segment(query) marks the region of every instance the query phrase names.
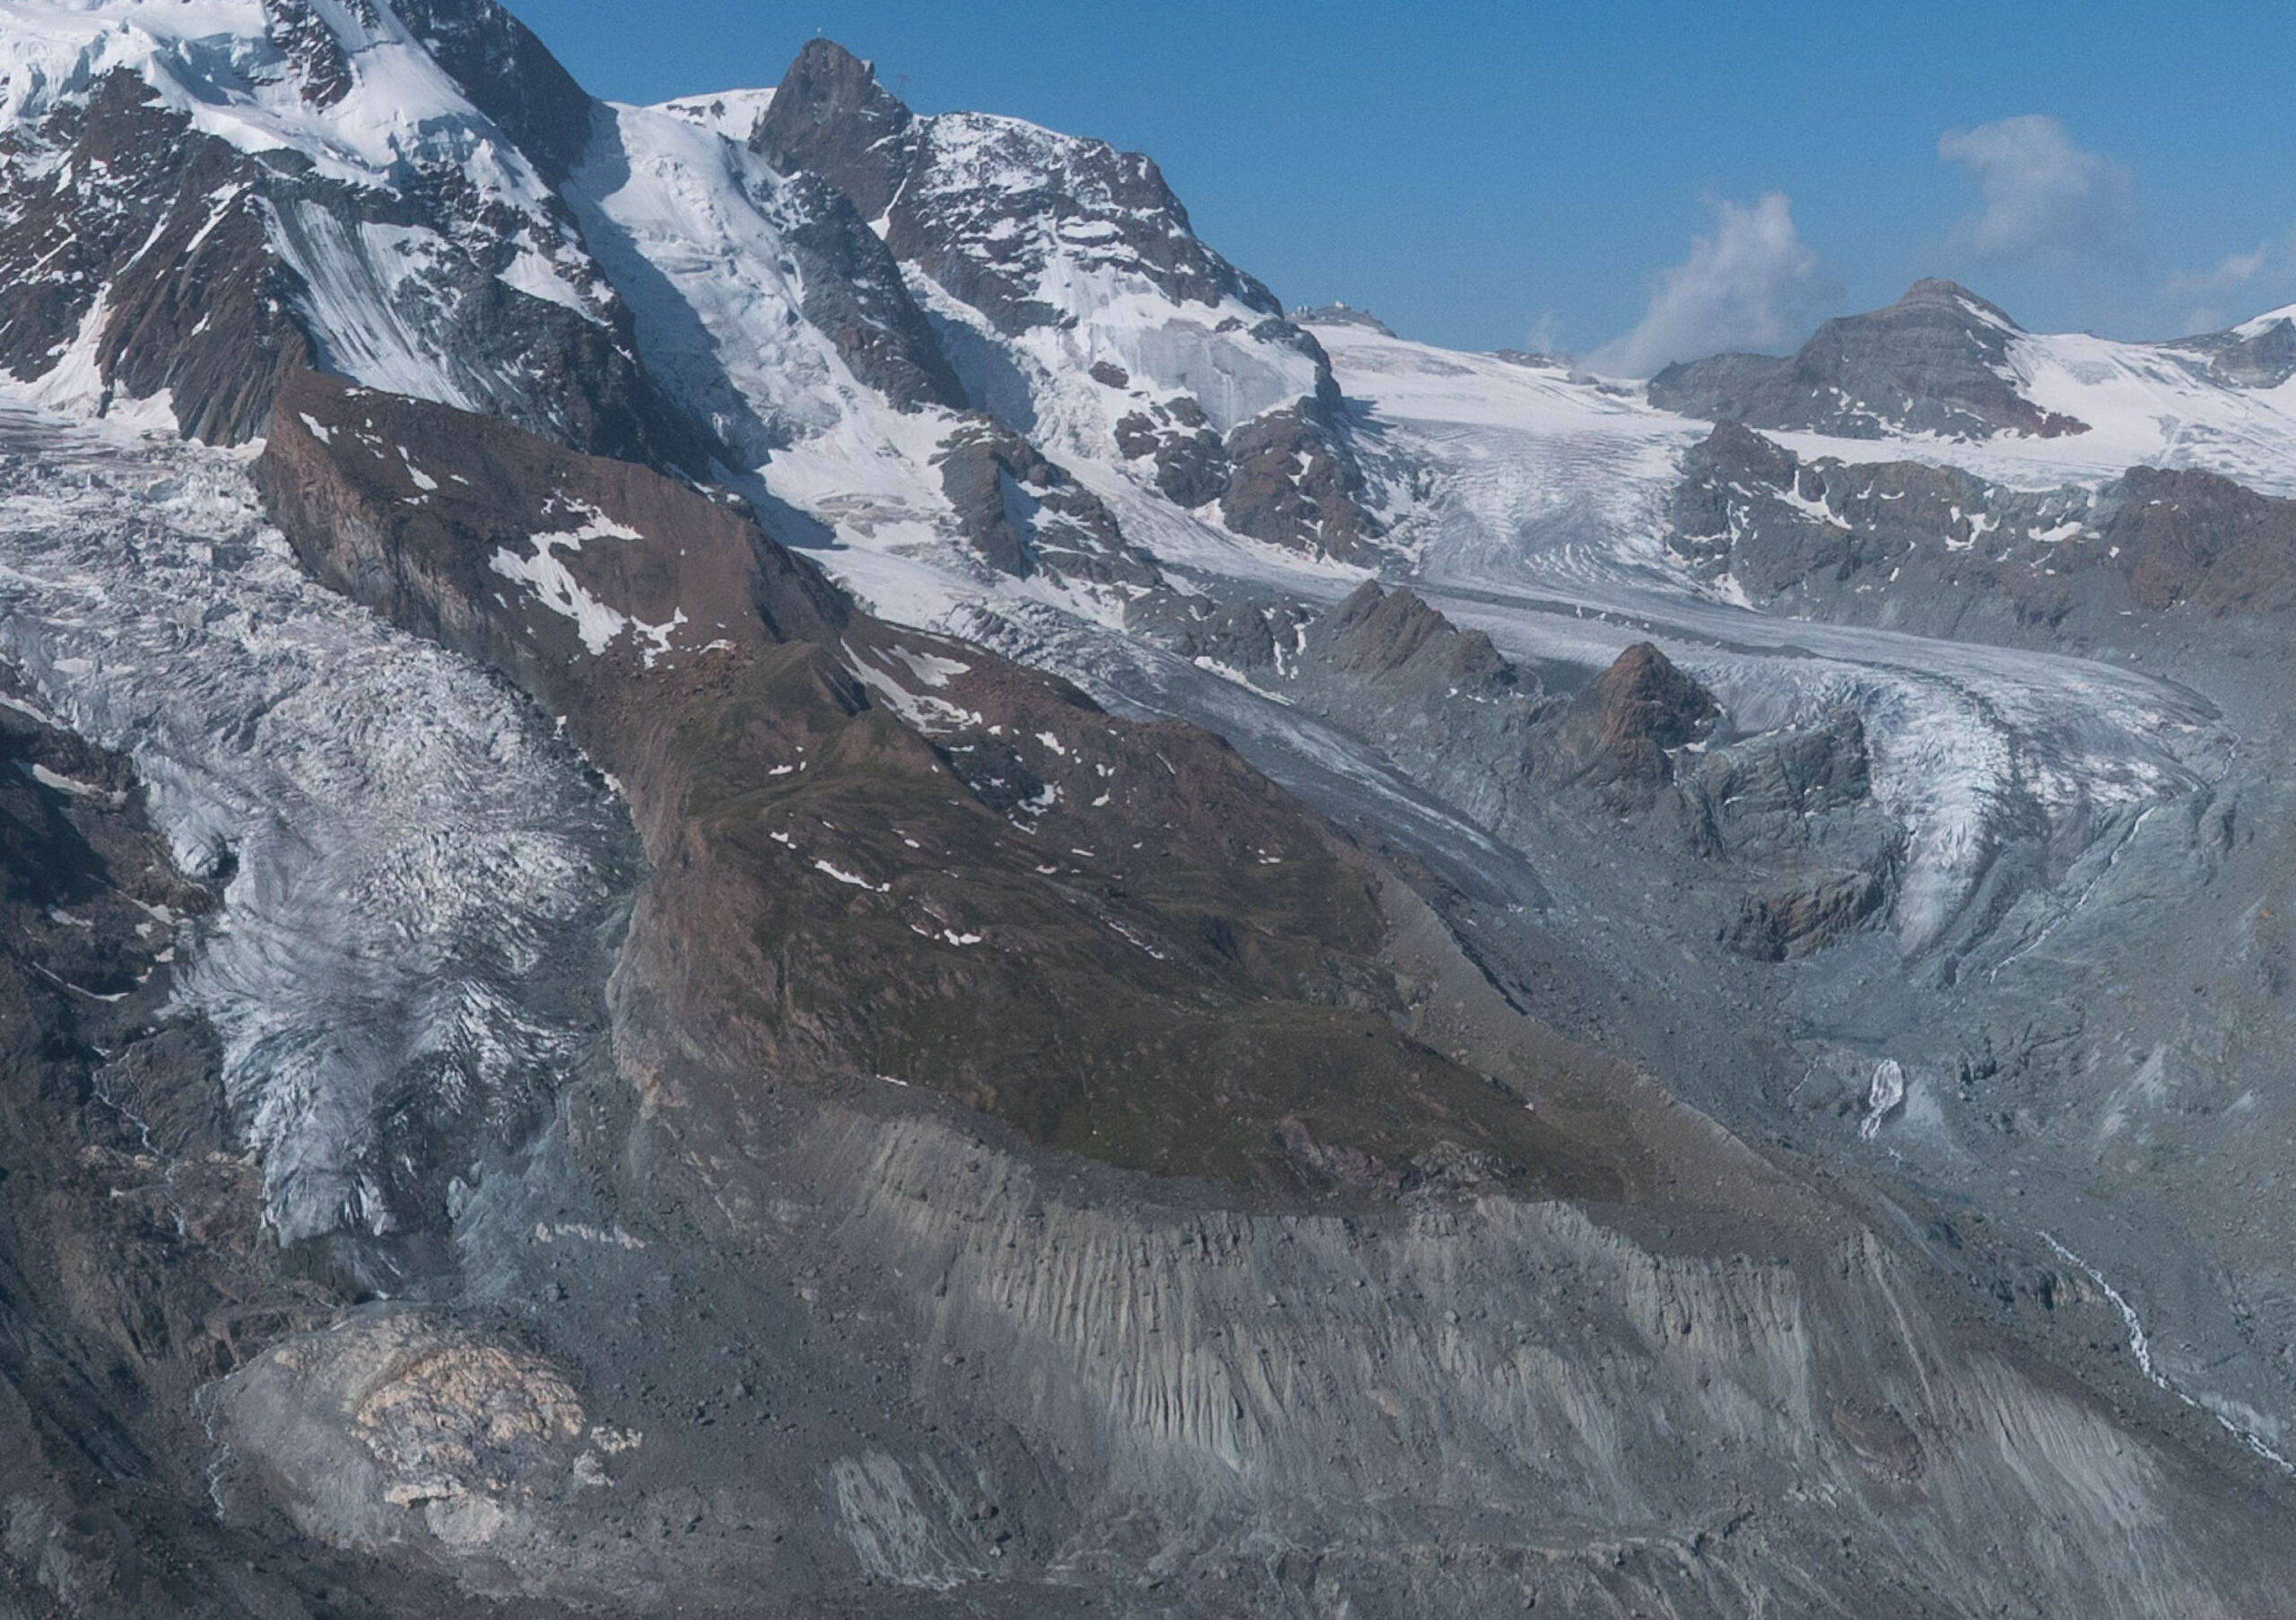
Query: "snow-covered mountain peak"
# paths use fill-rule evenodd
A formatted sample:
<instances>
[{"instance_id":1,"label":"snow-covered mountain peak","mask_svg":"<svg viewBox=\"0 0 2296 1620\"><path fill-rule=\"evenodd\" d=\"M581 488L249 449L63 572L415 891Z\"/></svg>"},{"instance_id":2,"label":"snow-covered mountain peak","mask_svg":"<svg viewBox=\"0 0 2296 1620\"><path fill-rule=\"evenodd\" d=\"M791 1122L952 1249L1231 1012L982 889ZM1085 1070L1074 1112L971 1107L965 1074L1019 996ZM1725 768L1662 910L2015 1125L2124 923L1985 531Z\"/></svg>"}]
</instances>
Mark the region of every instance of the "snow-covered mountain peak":
<instances>
[{"instance_id":1,"label":"snow-covered mountain peak","mask_svg":"<svg viewBox=\"0 0 2296 1620\"><path fill-rule=\"evenodd\" d=\"M1979 324L2015 334L2023 330L2004 309L1957 283L1943 278L1923 278L1914 283L1892 308L1899 310L1935 310L1972 318Z\"/></svg>"},{"instance_id":2,"label":"snow-covered mountain peak","mask_svg":"<svg viewBox=\"0 0 2296 1620\"><path fill-rule=\"evenodd\" d=\"M749 143L781 173L813 175L847 196L903 266L973 405L1064 458L1116 463L1191 511L1216 502L1229 529L1256 538L1343 557L1379 534L1326 357L1311 335L1285 319L1274 294L1204 242L1153 161L1099 141L1058 134L1019 119L970 113L920 117L883 87L870 65L825 39L808 44L772 97Z\"/></svg>"},{"instance_id":3,"label":"snow-covered mountain peak","mask_svg":"<svg viewBox=\"0 0 2296 1620\"><path fill-rule=\"evenodd\" d=\"M1282 314L1282 305L1257 281L1231 266L1196 238L1187 213L1151 159L1100 143L1064 135L1017 118L958 112L922 121L919 159L900 202L935 216L951 246L1006 287L1018 300L1061 309L1062 290L1106 278L1127 282L1175 303L1254 321Z\"/></svg>"},{"instance_id":4,"label":"snow-covered mountain peak","mask_svg":"<svg viewBox=\"0 0 2296 1620\"><path fill-rule=\"evenodd\" d=\"M1009 334L1074 313L1047 296L1100 271L1126 275L1170 302L1222 309L1253 318L1281 316L1282 306L1267 290L1203 243L1153 161L1095 140L1062 135L1015 118L966 112L920 118L878 83L872 65L829 41L816 39L796 59L755 128L752 142L778 170L817 173L845 192L866 218L882 219L889 244Z\"/></svg>"},{"instance_id":5,"label":"snow-covered mountain peak","mask_svg":"<svg viewBox=\"0 0 2296 1620\"><path fill-rule=\"evenodd\" d=\"M487 195L535 210L547 207L548 189L532 161L477 107L397 13L366 0L194 0L161 5L143 0L8 0L0 6L0 121L21 129L41 122L62 107L83 104L110 74L129 72L149 87L159 105L244 153L296 153L324 177L364 186L386 185L407 168L457 167Z\"/></svg>"},{"instance_id":6,"label":"snow-covered mountain peak","mask_svg":"<svg viewBox=\"0 0 2296 1620\"><path fill-rule=\"evenodd\" d=\"M2261 338L2281 327L2296 325L2296 303L2263 313L2230 329L2230 335L2247 340Z\"/></svg>"}]
</instances>

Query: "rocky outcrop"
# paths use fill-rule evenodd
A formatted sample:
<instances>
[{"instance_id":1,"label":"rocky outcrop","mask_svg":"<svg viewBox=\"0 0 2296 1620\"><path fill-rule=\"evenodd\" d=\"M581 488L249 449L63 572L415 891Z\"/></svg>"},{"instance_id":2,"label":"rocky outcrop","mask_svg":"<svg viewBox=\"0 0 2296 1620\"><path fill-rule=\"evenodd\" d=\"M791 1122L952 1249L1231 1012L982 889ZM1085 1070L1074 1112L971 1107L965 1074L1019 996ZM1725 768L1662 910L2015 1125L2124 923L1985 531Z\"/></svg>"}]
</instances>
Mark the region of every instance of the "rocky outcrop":
<instances>
[{"instance_id":1,"label":"rocky outcrop","mask_svg":"<svg viewBox=\"0 0 2296 1620\"><path fill-rule=\"evenodd\" d=\"M1387 337L1396 336L1394 331L1368 310L1354 308L1341 301L1333 304L1294 309L1290 317L1301 327L1326 326L1346 326L1361 327Z\"/></svg>"},{"instance_id":2,"label":"rocky outcrop","mask_svg":"<svg viewBox=\"0 0 2296 1620\"><path fill-rule=\"evenodd\" d=\"M1361 560L1386 529L1364 505L1367 492L1362 474L1317 410L1303 405L1275 412L1235 430L1223 449L1232 470L1219 501L1222 518L1238 534L1343 560Z\"/></svg>"},{"instance_id":3,"label":"rocky outcrop","mask_svg":"<svg viewBox=\"0 0 2296 1620\"><path fill-rule=\"evenodd\" d=\"M1567 784L1589 788L1612 807L1629 812L1648 810L1674 779L1673 753L1706 737L1720 712L1711 695L1649 642L1630 646L1557 719L1555 753L1547 774Z\"/></svg>"},{"instance_id":4,"label":"rocky outcrop","mask_svg":"<svg viewBox=\"0 0 2296 1620\"><path fill-rule=\"evenodd\" d=\"M1287 605L1255 604L1208 608L1194 603L1150 600L1137 605L1132 626L1188 658L1236 672L1357 731L1494 829L1508 830L1556 794L1587 794L1621 814L1648 814L1674 783L1674 754L1709 734L1719 712L1710 695L1648 642L1631 647L1575 698L1558 698L1500 655L1481 631L1462 631L1408 588L1389 589L1372 580L1320 615Z\"/></svg>"},{"instance_id":5,"label":"rocky outcrop","mask_svg":"<svg viewBox=\"0 0 2296 1620\"><path fill-rule=\"evenodd\" d=\"M898 264L843 192L813 174L802 173L789 179L776 198L776 222L802 273L804 317L827 336L856 376L907 411L931 405L961 411L968 405L965 391L922 312L911 298Z\"/></svg>"},{"instance_id":6,"label":"rocky outcrop","mask_svg":"<svg viewBox=\"0 0 2296 1620\"><path fill-rule=\"evenodd\" d=\"M633 463L579 457L504 422L347 386L305 371L285 382L257 471L258 484L309 572L390 620L507 672L557 712L603 708L624 673L700 660L709 643L748 649L787 639L833 642L848 609L814 570L767 540L744 510ZM677 534L683 544L634 546L620 543L648 531Z\"/></svg>"},{"instance_id":7,"label":"rocky outcrop","mask_svg":"<svg viewBox=\"0 0 2296 1620\"><path fill-rule=\"evenodd\" d=\"M208 1420L229 1445L262 1460L279 1483L273 1488L309 1536L350 1551L378 1552L418 1536L440 1546L442 1564L462 1555L502 1559L554 1503L610 1485L605 1459L642 1443L642 1435L592 1427L576 1389L549 1360L509 1342L481 1337L443 1313L391 1310L351 1317L328 1332L291 1338L239 1371L205 1397Z\"/></svg>"},{"instance_id":8,"label":"rocky outcrop","mask_svg":"<svg viewBox=\"0 0 2296 1620\"><path fill-rule=\"evenodd\" d=\"M2296 315L2277 310L2228 331L2179 339L2161 346L2170 351L2192 355L2204 364L2209 375L2222 382L2240 388L2274 388L2296 377Z\"/></svg>"},{"instance_id":9,"label":"rocky outcrop","mask_svg":"<svg viewBox=\"0 0 2296 1620\"><path fill-rule=\"evenodd\" d=\"M1363 737L1489 827L1505 830L1544 801L1552 785L1539 763L1552 754L1552 727L1566 704L1499 655L1484 635L1460 631L1412 591L1369 581L1323 614L1286 603L1208 604L1188 598L1144 598L1134 605L1128 628L1205 666L1229 671Z\"/></svg>"},{"instance_id":10,"label":"rocky outcrop","mask_svg":"<svg viewBox=\"0 0 2296 1620\"><path fill-rule=\"evenodd\" d=\"M1886 309L1828 321L1794 356L1727 354L1667 367L1648 384L1651 403L1683 414L1765 428L1812 431L1854 438L1874 438L1889 431L1977 439L2005 432L2052 438L2087 431L2085 423L2039 408L2020 392L2007 372L2010 347L2021 330L2002 310L1952 283L1925 279Z\"/></svg>"},{"instance_id":11,"label":"rocky outcrop","mask_svg":"<svg viewBox=\"0 0 2296 1620\"><path fill-rule=\"evenodd\" d=\"M1683 480L1671 498L1669 547L1702 578L1765 610L1991 640L2124 640L2129 614L2175 612L2208 618L2280 615L2295 606L2296 502L2264 496L2209 471L2137 468L2094 490L2015 491L1956 469L1914 463L1846 464L1830 457L1809 462L1741 425L1725 422L1685 458Z\"/></svg>"},{"instance_id":12,"label":"rocky outcrop","mask_svg":"<svg viewBox=\"0 0 2296 1620\"><path fill-rule=\"evenodd\" d=\"M786 72L769 105L749 134L749 145L784 173L812 172L845 193L866 220L886 215L915 164L916 115L878 83L874 68L831 40L818 39L809 41Z\"/></svg>"},{"instance_id":13,"label":"rocky outcrop","mask_svg":"<svg viewBox=\"0 0 2296 1620\"><path fill-rule=\"evenodd\" d=\"M1328 413L1310 403L1274 412L1234 429L1223 440L1192 398L1182 396L1131 411L1115 423L1116 449L1127 460L1152 463L1156 487L1174 503L1191 510L1214 504L1222 523L1239 535L1343 560L1361 560L1387 531L1367 508L1370 491L1345 439L1328 427Z\"/></svg>"},{"instance_id":14,"label":"rocky outcrop","mask_svg":"<svg viewBox=\"0 0 2296 1620\"><path fill-rule=\"evenodd\" d=\"M1173 503L1192 510L1219 500L1236 474L1221 436L1210 428L1206 416L1194 400L1184 396L1168 402L1153 402L1118 419L1115 428L1116 445L1126 460L1153 462L1155 486Z\"/></svg>"},{"instance_id":15,"label":"rocky outcrop","mask_svg":"<svg viewBox=\"0 0 2296 1620\"><path fill-rule=\"evenodd\" d=\"M306 100L316 107L331 107L344 99L353 86L353 73L344 44L326 20L304 0L263 0L269 39L285 55ZM364 20L374 20L370 7Z\"/></svg>"},{"instance_id":16,"label":"rocky outcrop","mask_svg":"<svg viewBox=\"0 0 2296 1620\"><path fill-rule=\"evenodd\" d=\"M935 457L964 541L998 570L1023 579L1043 569L1057 579L1148 587L1162 583L1153 561L1130 545L1108 508L1065 470L1048 462L1031 443L986 418L975 418L952 431Z\"/></svg>"}]
</instances>

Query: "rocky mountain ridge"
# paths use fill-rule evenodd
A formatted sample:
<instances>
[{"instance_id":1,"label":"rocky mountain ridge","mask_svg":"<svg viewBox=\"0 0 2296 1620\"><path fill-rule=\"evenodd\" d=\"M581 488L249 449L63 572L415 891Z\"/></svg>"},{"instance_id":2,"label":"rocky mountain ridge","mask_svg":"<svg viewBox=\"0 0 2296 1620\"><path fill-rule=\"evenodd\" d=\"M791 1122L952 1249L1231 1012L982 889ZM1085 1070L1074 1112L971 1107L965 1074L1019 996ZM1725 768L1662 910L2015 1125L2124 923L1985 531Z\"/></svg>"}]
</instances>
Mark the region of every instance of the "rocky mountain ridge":
<instances>
[{"instance_id":1,"label":"rocky mountain ridge","mask_svg":"<svg viewBox=\"0 0 2296 1620\"><path fill-rule=\"evenodd\" d=\"M1727 355L1670 366L1649 382L1652 402L1683 414L1765 427L1805 429L1854 438L1879 437L1886 430L1968 438L2007 432L2054 438L2087 431L2088 423L2035 406L2005 374L2012 341L2022 333L2004 311L1952 283L1918 281L1899 302L1882 311L1829 321L1792 357Z\"/></svg>"},{"instance_id":2,"label":"rocky mountain ridge","mask_svg":"<svg viewBox=\"0 0 2296 1620\"><path fill-rule=\"evenodd\" d=\"M1957 471L1908 463L1850 465L1829 457L1810 463L1745 428L1726 423L1685 460L1685 481L1674 497L1670 544L1701 573L1767 608L1977 639L2079 637L2091 645L2128 641L2144 630L2125 621L2174 613L2186 619L2281 615L2296 603L2289 580L2292 504L2204 470L2137 467L2107 484L2031 492L2005 487Z\"/></svg>"}]
</instances>

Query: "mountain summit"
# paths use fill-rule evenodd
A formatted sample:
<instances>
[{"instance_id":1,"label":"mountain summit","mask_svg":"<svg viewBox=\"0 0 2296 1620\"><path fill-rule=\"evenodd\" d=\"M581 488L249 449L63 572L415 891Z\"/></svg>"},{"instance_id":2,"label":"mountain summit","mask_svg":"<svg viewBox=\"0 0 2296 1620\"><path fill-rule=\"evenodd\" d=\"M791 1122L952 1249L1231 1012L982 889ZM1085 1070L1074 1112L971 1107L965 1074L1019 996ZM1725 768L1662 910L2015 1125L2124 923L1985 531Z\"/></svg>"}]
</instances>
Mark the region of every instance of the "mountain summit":
<instances>
[{"instance_id":1,"label":"mountain summit","mask_svg":"<svg viewBox=\"0 0 2296 1620\"><path fill-rule=\"evenodd\" d=\"M1650 382L1652 403L1687 414L1771 429L1797 429L1865 439L1899 431L1968 438L2006 432L2054 437L2086 431L2084 423L2042 409L2019 391L2011 364L2012 349L2022 330L1999 308L1947 280L1918 280L1896 304L1874 312L1827 321L1799 351L1786 358L1734 353L1668 367Z\"/></svg>"}]
</instances>

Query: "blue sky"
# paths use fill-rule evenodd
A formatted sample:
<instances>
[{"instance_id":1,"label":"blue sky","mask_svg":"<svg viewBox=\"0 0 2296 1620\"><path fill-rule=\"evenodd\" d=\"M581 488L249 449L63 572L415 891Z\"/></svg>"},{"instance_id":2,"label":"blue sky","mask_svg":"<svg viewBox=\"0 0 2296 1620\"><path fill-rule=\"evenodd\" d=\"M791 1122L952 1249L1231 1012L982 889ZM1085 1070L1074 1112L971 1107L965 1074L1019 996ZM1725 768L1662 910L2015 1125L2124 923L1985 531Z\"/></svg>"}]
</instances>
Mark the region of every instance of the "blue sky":
<instances>
[{"instance_id":1,"label":"blue sky","mask_svg":"<svg viewBox=\"0 0 2296 1620\"><path fill-rule=\"evenodd\" d=\"M2296 299L2295 7L2115 4L1736 4L1350 0L1048 4L1028 0L659 0L644 9L579 0L509 0L593 91L629 101L773 82L806 38L823 32L865 56L919 109L1005 112L1155 155L1206 238L1295 304L1339 299L1373 309L1406 334L1462 347L1548 346L1639 370L1713 346L1788 347L1824 315L1889 302L1918 274L1954 275L2034 327L2156 337L2225 324Z\"/></svg>"}]
</instances>

